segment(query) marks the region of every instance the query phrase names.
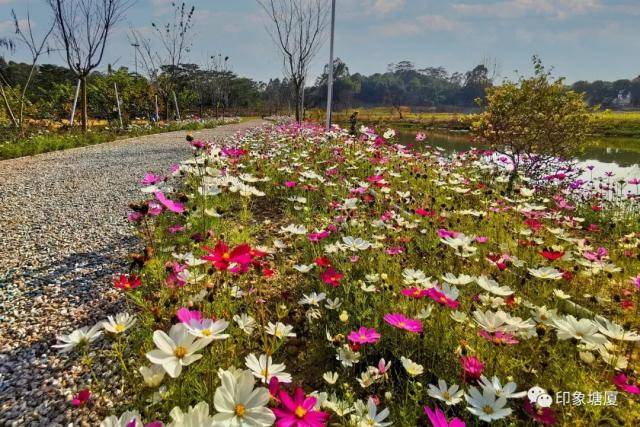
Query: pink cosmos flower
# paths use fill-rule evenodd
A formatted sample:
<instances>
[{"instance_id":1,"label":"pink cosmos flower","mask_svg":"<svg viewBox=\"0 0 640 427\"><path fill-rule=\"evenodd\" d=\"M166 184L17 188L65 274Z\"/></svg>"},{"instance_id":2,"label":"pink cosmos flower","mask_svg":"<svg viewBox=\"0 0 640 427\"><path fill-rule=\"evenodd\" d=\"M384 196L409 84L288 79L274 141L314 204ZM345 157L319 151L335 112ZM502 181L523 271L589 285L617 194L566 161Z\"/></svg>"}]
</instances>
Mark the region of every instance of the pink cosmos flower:
<instances>
[{"instance_id":1,"label":"pink cosmos flower","mask_svg":"<svg viewBox=\"0 0 640 427\"><path fill-rule=\"evenodd\" d=\"M423 217L432 217L436 216L436 213L433 211L426 210L422 208L417 208L415 211L416 214Z\"/></svg>"},{"instance_id":2,"label":"pink cosmos flower","mask_svg":"<svg viewBox=\"0 0 640 427\"><path fill-rule=\"evenodd\" d=\"M180 164L174 164L170 166L170 172L173 174L177 173L180 169Z\"/></svg>"},{"instance_id":3,"label":"pink cosmos flower","mask_svg":"<svg viewBox=\"0 0 640 427\"><path fill-rule=\"evenodd\" d=\"M424 141L426 138L426 134L422 132L418 132L415 137L415 140L419 142Z\"/></svg>"},{"instance_id":4,"label":"pink cosmos flower","mask_svg":"<svg viewBox=\"0 0 640 427\"><path fill-rule=\"evenodd\" d=\"M360 327L358 331L351 331L347 337L349 341L353 343L362 344L372 344L377 342L382 336L373 328Z\"/></svg>"},{"instance_id":5,"label":"pink cosmos flower","mask_svg":"<svg viewBox=\"0 0 640 427\"><path fill-rule=\"evenodd\" d=\"M440 409L436 407L434 412L430 407L425 406L424 410L430 421L433 427L465 427L466 424L458 418L454 418L448 421L444 413Z\"/></svg>"},{"instance_id":6,"label":"pink cosmos flower","mask_svg":"<svg viewBox=\"0 0 640 427\"><path fill-rule=\"evenodd\" d=\"M421 333L423 329L422 324L419 320L414 319L406 317L400 313L389 313L383 316L385 322L399 329L402 329L412 333Z\"/></svg>"},{"instance_id":7,"label":"pink cosmos flower","mask_svg":"<svg viewBox=\"0 0 640 427\"><path fill-rule=\"evenodd\" d=\"M183 307L178 309L176 313L176 317L183 323L188 325L193 320L200 321L202 317L200 311L194 310L190 310L187 308Z\"/></svg>"},{"instance_id":8,"label":"pink cosmos flower","mask_svg":"<svg viewBox=\"0 0 640 427\"><path fill-rule=\"evenodd\" d=\"M425 295L442 305L445 305L453 309L457 309L459 305L459 302L450 298L443 293L438 290L434 287L426 291Z\"/></svg>"},{"instance_id":9,"label":"pink cosmos flower","mask_svg":"<svg viewBox=\"0 0 640 427\"><path fill-rule=\"evenodd\" d=\"M502 345L500 344L509 345L514 345L520 343L513 335L501 331L497 331L492 334L485 330L479 332L480 336L497 345Z\"/></svg>"},{"instance_id":10,"label":"pink cosmos flower","mask_svg":"<svg viewBox=\"0 0 640 427\"><path fill-rule=\"evenodd\" d=\"M142 219L144 215L140 212L130 212L127 217L128 221L133 222L137 222L141 220Z\"/></svg>"},{"instance_id":11,"label":"pink cosmos flower","mask_svg":"<svg viewBox=\"0 0 640 427\"><path fill-rule=\"evenodd\" d=\"M466 357L461 357L460 361L464 372L464 376L465 380L475 380L479 379L483 372L485 366L481 361L474 356L464 356Z\"/></svg>"},{"instance_id":12,"label":"pink cosmos flower","mask_svg":"<svg viewBox=\"0 0 640 427\"><path fill-rule=\"evenodd\" d=\"M148 202L148 214L151 216L156 216L161 214L163 209L161 204L159 203L155 200L152 200Z\"/></svg>"},{"instance_id":13,"label":"pink cosmos flower","mask_svg":"<svg viewBox=\"0 0 640 427\"><path fill-rule=\"evenodd\" d=\"M338 287L342 278L344 277L344 274L337 272L333 267L329 267L320 274L320 278L322 279L324 283L328 284L334 287Z\"/></svg>"},{"instance_id":14,"label":"pink cosmos flower","mask_svg":"<svg viewBox=\"0 0 640 427\"><path fill-rule=\"evenodd\" d=\"M314 410L317 399L314 397L306 397L303 389L297 387L292 398L284 389L279 392L278 396L282 404L282 407L271 409L276 417L276 427L321 427L325 426L331 416L327 413Z\"/></svg>"},{"instance_id":15,"label":"pink cosmos flower","mask_svg":"<svg viewBox=\"0 0 640 427\"><path fill-rule=\"evenodd\" d=\"M287 188L292 188L296 186L297 184L296 182L292 181L285 181L284 184Z\"/></svg>"},{"instance_id":16,"label":"pink cosmos flower","mask_svg":"<svg viewBox=\"0 0 640 427\"><path fill-rule=\"evenodd\" d=\"M488 237L484 236L479 236L475 238L476 242L477 242L482 244L487 242L488 241Z\"/></svg>"},{"instance_id":17,"label":"pink cosmos flower","mask_svg":"<svg viewBox=\"0 0 640 427\"><path fill-rule=\"evenodd\" d=\"M142 180L141 179L140 184L147 186L156 184L162 181L164 177L151 173L145 173Z\"/></svg>"},{"instance_id":18,"label":"pink cosmos flower","mask_svg":"<svg viewBox=\"0 0 640 427\"><path fill-rule=\"evenodd\" d=\"M164 266L171 269L171 270L166 280L167 287L182 287L186 285L186 282L181 274L184 271L189 267L185 264L181 264L177 262L168 263Z\"/></svg>"},{"instance_id":19,"label":"pink cosmos flower","mask_svg":"<svg viewBox=\"0 0 640 427\"><path fill-rule=\"evenodd\" d=\"M404 253L404 248L399 246L397 247L391 247L386 249L385 252L389 255L398 255Z\"/></svg>"},{"instance_id":20,"label":"pink cosmos flower","mask_svg":"<svg viewBox=\"0 0 640 427\"><path fill-rule=\"evenodd\" d=\"M461 234L459 232L451 231L444 229L439 229L437 232L438 236L441 238L448 238L446 237L456 238L456 237Z\"/></svg>"},{"instance_id":21,"label":"pink cosmos flower","mask_svg":"<svg viewBox=\"0 0 640 427\"><path fill-rule=\"evenodd\" d=\"M171 200L166 197L163 192L157 191L153 193L157 200L168 210L175 213L182 213L186 210L183 204L179 202Z\"/></svg>"},{"instance_id":22,"label":"pink cosmos flower","mask_svg":"<svg viewBox=\"0 0 640 427\"><path fill-rule=\"evenodd\" d=\"M600 261L604 259L608 256L608 251L607 249L603 247L599 247L596 251L585 251L583 255L586 259L593 262L598 261Z\"/></svg>"},{"instance_id":23,"label":"pink cosmos flower","mask_svg":"<svg viewBox=\"0 0 640 427\"><path fill-rule=\"evenodd\" d=\"M630 281L639 291L640 289L640 272L636 277L632 277L631 276Z\"/></svg>"},{"instance_id":24,"label":"pink cosmos flower","mask_svg":"<svg viewBox=\"0 0 640 427\"><path fill-rule=\"evenodd\" d=\"M322 230L324 231L317 232L313 232L308 234L308 237L311 242L318 242L326 238L330 235L330 232L326 230Z\"/></svg>"},{"instance_id":25,"label":"pink cosmos flower","mask_svg":"<svg viewBox=\"0 0 640 427\"><path fill-rule=\"evenodd\" d=\"M89 389L85 388L86 389L81 390L77 395L73 396L71 403L74 407L79 407L83 405L90 399L91 395L91 393Z\"/></svg>"},{"instance_id":26,"label":"pink cosmos flower","mask_svg":"<svg viewBox=\"0 0 640 427\"><path fill-rule=\"evenodd\" d=\"M186 229L183 225L179 224L177 224L168 228L168 232L172 234L173 234L184 231Z\"/></svg>"},{"instance_id":27,"label":"pink cosmos flower","mask_svg":"<svg viewBox=\"0 0 640 427\"><path fill-rule=\"evenodd\" d=\"M640 387L636 384L630 384L629 379L624 373L620 373L612 378L612 381L617 388L628 393L633 394L640 394Z\"/></svg>"},{"instance_id":28,"label":"pink cosmos flower","mask_svg":"<svg viewBox=\"0 0 640 427\"><path fill-rule=\"evenodd\" d=\"M401 290L401 293L406 296L416 299L421 299L425 296L427 295L427 291L424 289L419 288L415 287L405 289Z\"/></svg>"}]
</instances>

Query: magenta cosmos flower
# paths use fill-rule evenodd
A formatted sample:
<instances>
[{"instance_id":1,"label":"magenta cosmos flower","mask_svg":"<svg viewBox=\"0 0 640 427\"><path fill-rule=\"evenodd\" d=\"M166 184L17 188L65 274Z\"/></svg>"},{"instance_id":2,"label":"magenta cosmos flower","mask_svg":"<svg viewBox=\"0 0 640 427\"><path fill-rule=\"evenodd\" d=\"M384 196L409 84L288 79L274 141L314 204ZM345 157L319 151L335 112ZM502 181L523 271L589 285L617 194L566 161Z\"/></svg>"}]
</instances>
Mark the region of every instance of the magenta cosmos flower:
<instances>
[{"instance_id":1,"label":"magenta cosmos flower","mask_svg":"<svg viewBox=\"0 0 640 427\"><path fill-rule=\"evenodd\" d=\"M623 372L613 377L612 381L617 388L623 391L627 392L631 394L640 394L640 388L637 384L630 383L629 379Z\"/></svg>"},{"instance_id":2,"label":"magenta cosmos flower","mask_svg":"<svg viewBox=\"0 0 640 427\"><path fill-rule=\"evenodd\" d=\"M377 342L382 336L373 328L360 327L358 331L351 331L347 337L349 341L353 343L362 344L372 344Z\"/></svg>"},{"instance_id":3,"label":"magenta cosmos flower","mask_svg":"<svg viewBox=\"0 0 640 427\"><path fill-rule=\"evenodd\" d=\"M401 293L405 296L410 297L416 299L421 299L425 296L427 295L427 290L416 287L412 287L405 289L401 290Z\"/></svg>"},{"instance_id":4,"label":"magenta cosmos flower","mask_svg":"<svg viewBox=\"0 0 640 427\"><path fill-rule=\"evenodd\" d=\"M436 407L434 412L430 407L425 406L424 408L425 412L429 419L433 427L465 427L466 424L458 418L454 418L448 421L444 413L440 409Z\"/></svg>"},{"instance_id":5,"label":"magenta cosmos flower","mask_svg":"<svg viewBox=\"0 0 640 427\"><path fill-rule=\"evenodd\" d=\"M480 378L484 369L484 365L479 359L474 356L468 356L464 357L461 357L460 361L464 372L464 378L467 379L476 380Z\"/></svg>"},{"instance_id":6,"label":"magenta cosmos flower","mask_svg":"<svg viewBox=\"0 0 640 427\"><path fill-rule=\"evenodd\" d=\"M501 331L497 331L493 334L485 330L479 332L480 336L497 345L514 345L520 343L513 335Z\"/></svg>"},{"instance_id":7,"label":"magenta cosmos flower","mask_svg":"<svg viewBox=\"0 0 640 427\"><path fill-rule=\"evenodd\" d=\"M272 410L276 417L276 427L320 427L325 426L330 417L328 413L317 411L313 408L317 400L315 397L306 397L303 388L297 388L294 393L293 399L285 390L280 391L278 396L282 404L281 408L275 408Z\"/></svg>"},{"instance_id":8,"label":"magenta cosmos flower","mask_svg":"<svg viewBox=\"0 0 640 427\"><path fill-rule=\"evenodd\" d=\"M384 316L384 321L389 324L397 328L405 330L412 333L418 333L422 332L422 323L418 320L409 318L400 313L389 313Z\"/></svg>"},{"instance_id":9,"label":"magenta cosmos flower","mask_svg":"<svg viewBox=\"0 0 640 427\"><path fill-rule=\"evenodd\" d=\"M445 305L453 309L457 309L459 305L459 302L448 297L443 293L439 291L434 287L427 290L425 295L432 299L436 302L442 305Z\"/></svg>"},{"instance_id":10,"label":"magenta cosmos flower","mask_svg":"<svg viewBox=\"0 0 640 427\"><path fill-rule=\"evenodd\" d=\"M154 195L159 202L168 210L175 213L182 213L186 210L183 204L179 202L171 200L166 197L163 192L159 191L155 191Z\"/></svg>"}]
</instances>

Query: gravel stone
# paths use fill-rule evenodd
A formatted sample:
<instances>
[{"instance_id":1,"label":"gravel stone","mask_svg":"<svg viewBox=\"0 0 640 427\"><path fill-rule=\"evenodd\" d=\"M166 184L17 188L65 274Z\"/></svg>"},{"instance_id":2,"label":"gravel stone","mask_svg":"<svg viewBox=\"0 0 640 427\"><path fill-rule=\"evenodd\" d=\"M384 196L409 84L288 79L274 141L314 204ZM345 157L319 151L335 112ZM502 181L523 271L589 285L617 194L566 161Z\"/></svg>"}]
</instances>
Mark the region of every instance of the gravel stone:
<instances>
[{"instance_id":1,"label":"gravel stone","mask_svg":"<svg viewBox=\"0 0 640 427\"><path fill-rule=\"evenodd\" d=\"M120 296L112 287L112 275L127 270L127 254L139 247L126 218L128 202L144 198L137 183L145 172L167 173L170 165L188 157L192 151L184 139L186 131L147 136L0 162L0 426L22 426L96 425L113 404L108 397L120 394L121 382L106 364L96 364L95 373L115 389L100 393L83 408L71 408L71 395L92 384L91 375L79 362L79 356L74 353L62 355L50 346L56 342L55 336L85 325L91 325L118 311ZM194 138L208 140L220 138L263 123L256 120L193 132Z\"/></svg>"}]
</instances>

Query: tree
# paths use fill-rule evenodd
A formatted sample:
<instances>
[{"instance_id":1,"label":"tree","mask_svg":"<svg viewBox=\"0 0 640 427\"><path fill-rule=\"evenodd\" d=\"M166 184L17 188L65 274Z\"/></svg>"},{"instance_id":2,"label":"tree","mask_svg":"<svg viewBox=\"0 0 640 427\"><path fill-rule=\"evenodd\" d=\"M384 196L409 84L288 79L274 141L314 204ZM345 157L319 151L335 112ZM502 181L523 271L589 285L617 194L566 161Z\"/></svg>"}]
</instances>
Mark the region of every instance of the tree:
<instances>
[{"instance_id":1,"label":"tree","mask_svg":"<svg viewBox=\"0 0 640 427\"><path fill-rule=\"evenodd\" d=\"M45 52L49 52L50 50L47 45L48 40L55 27L55 21L46 27L44 34L40 40L36 40L36 36L34 34L29 12L27 10L26 25L26 29L22 28L19 20L14 10L12 10L12 15L16 36L19 42L28 48L31 59L30 67L28 74L25 79L21 81L22 87L19 92L18 105L18 116L14 114L2 85L7 84L6 80L0 83L0 93L2 96L6 107L15 127L20 129L21 134L24 128L24 115L25 105L27 101L27 93L35 73L40 56Z\"/></svg>"},{"instance_id":2,"label":"tree","mask_svg":"<svg viewBox=\"0 0 640 427\"><path fill-rule=\"evenodd\" d=\"M139 30L133 29L130 33L130 38L140 56L143 68L159 94L162 98L165 105L165 119L170 120L170 97L176 93L177 77L186 55L190 50L192 45L192 31L194 23L193 19L195 10L195 6L188 7L184 2L179 5L172 3L174 11L172 20L163 24L152 23L160 49L155 49L150 39L144 37ZM174 107L174 114L178 119L178 106L177 103Z\"/></svg>"},{"instance_id":3,"label":"tree","mask_svg":"<svg viewBox=\"0 0 640 427\"><path fill-rule=\"evenodd\" d=\"M257 0L268 16L270 23L269 31L283 58L285 74L290 81L295 103L295 118L299 122L304 118L304 90L310 62L317 53L322 43L327 23L328 9L328 2L321 0Z\"/></svg>"},{"instance_id":4,"label":"tree","mask_svg":"<svg viewBox=\"0 0 640 427\"><path fill-rule=\"evenodd\" d=\"M530 176L545 173L547 168L559 159L565 159L575 154L588 135L589 129L589 110L583 96L567 88L563 78L553 79L550 72L544 68L539 58L533 57L535 75L530 78L520 77L517 82L506 82L499 86L488 89L486 110L475 117L471 129L478 141L488 145L494 150L510 159L513 167L509 178L507 193L511 193L515 181L521 171Z\"/></svg>"},{"instance_id":5,"label":"tree","mask_svg":"<svg viewBox=\"0 0 640 427\"><path fill-rule=\"evenodd\" d=\"M132 4L132 0L47 0L54 13L56 30L55 34L59 42L63 47L67 64L81 82L82 96L82 128L86 133L88 126L87 78L91 72L99 66L103 58L108 38L114 27L122 18L127 9Z\"/></svg>"}]
</instances>

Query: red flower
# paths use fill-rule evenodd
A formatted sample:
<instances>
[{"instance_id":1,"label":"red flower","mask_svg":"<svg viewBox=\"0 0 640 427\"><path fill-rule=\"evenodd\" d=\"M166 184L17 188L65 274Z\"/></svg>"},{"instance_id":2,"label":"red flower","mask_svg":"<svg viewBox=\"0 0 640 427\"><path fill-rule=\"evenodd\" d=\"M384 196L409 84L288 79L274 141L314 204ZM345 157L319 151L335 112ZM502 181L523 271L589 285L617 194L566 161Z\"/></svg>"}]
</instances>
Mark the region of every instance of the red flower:
<instances>
[{"instance_id":1,"label":"red flower","mask_svg":"<svg viewBox=\"0 0 640 427\"><path fill-rule=\"evenodd\" d=\"M89 389L82 389L78 394L74 396L71 402L71 403L74 407L78 407L83 405L90 399L91 395L91 393Z\"/></svg>"},{"instance_id":2,"label":"red flower","mask_svg":"<svg viewBox=\"0 0 640 427\"><path fill-rule=\"evenodd\" d=\"M325 257L319 257L315 259L315 264L320 267L330 267L331 265L331 263L329 259Z\"/></svg>"},{"instance_id":3,"label":"red flower","mask_svg":"<svg viewBox=\"0 0 640 427\"><path fill-rule=\"evenodd\" d=\"M460 361L464 372L464 379L470 379L475 380L479 379L483 372L484 368L484 364L477 358L472 356L461 357Z\"/></svg>"},{"instance_id":4,"label":"red flower","mask_svg":"<svg viewBox=\"0 0 640 427\"><path fill-rule=\"evenodd\" d=\"M120 274L119 276L114 279L114 286L118 289L126 291L134 289L141 286L141 279L134 274L128 276L124 274Z\"/></svg>"},{"instance_id":5,"label":"red flower","mask_svg":"<svg viewBox=\"0 0 640 427\"><path fill-rule=\"evenodd\" d=\"M334 287L338 287L342 278L344 277L344 274L338 272L332 267L328 267L325 271L320 274L320 278L326 283Z\"/></svg>"},{"instance_id":6,"label":"red flower","mask_svg":"<svg viewBox=\"0 0 640 427\"><path fill-rule=\"evenodd\" d=\"M253 259L250 245L244 244L235 247L232 251L224 242L219 241L213 249L205 246L202 248L209 252L209 254L202 257L203 260L210 261L217 270L228 271L235 273L239 273L246 272Z\"/></svg>"},{"instance_id":7,"label":"red flower","mask_svg":"<svg viewBox=\"0 0 640 427\"><path fill-rule=\"evenodd\" d=\"M543 250L540 253L543 257L551 261L554 261L564 256L564 252L562 251Z\"/></svg>"},{"instance_id":8,"label":"red flower","mask_svg":"<svg viewBox=\"0 0 640 427\"><path fill-rule=\"evenodd\" d=\"M538 231L542 227L542 223L538 220L533 218L529 218L524 221L524 222L530 229L534 231Z\"/></svg>"}]
</instances>

